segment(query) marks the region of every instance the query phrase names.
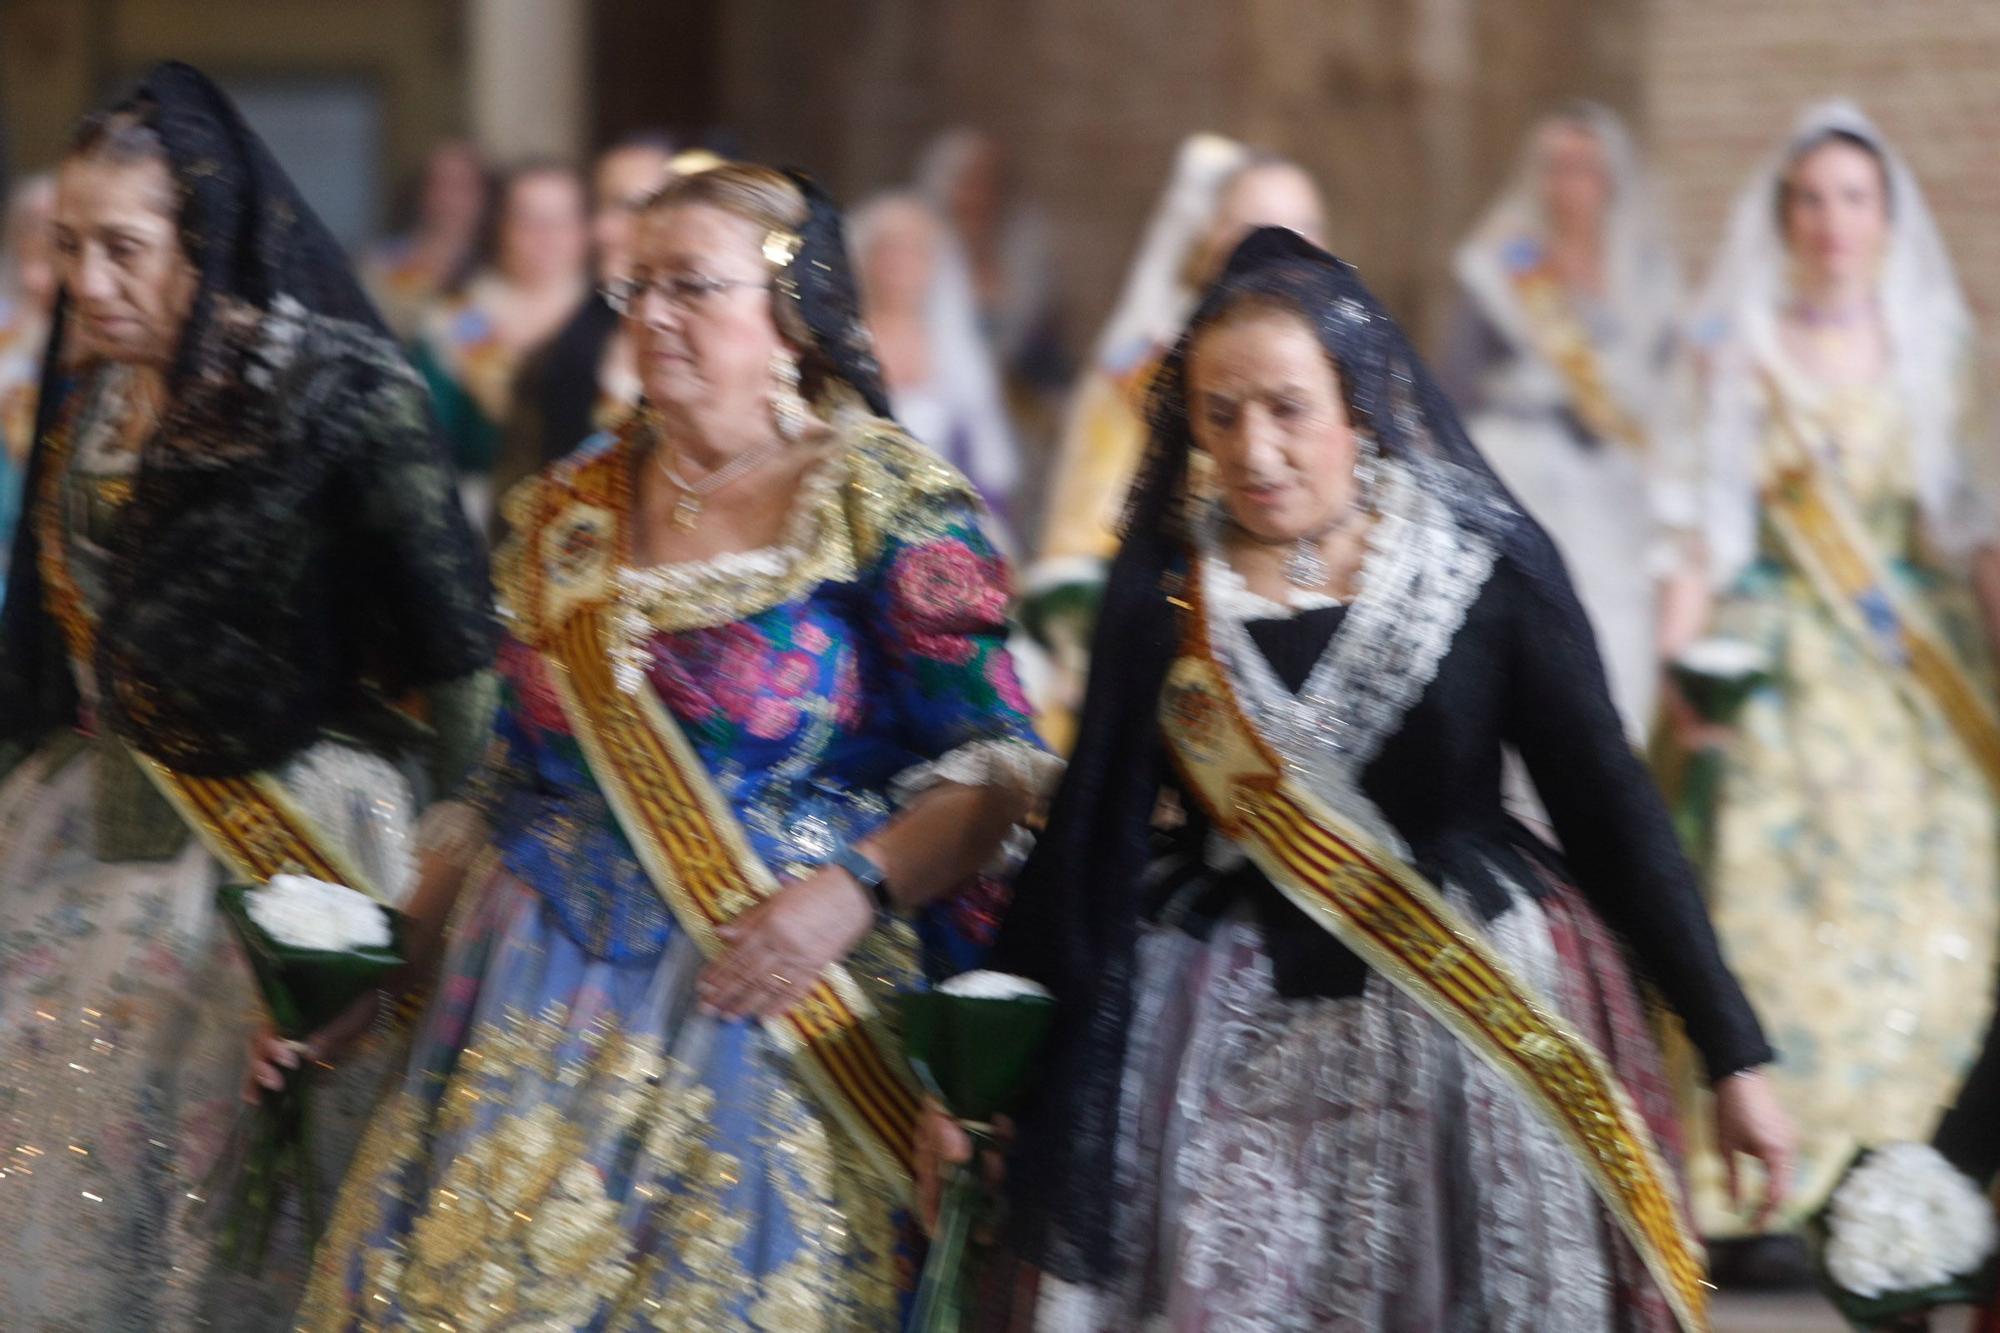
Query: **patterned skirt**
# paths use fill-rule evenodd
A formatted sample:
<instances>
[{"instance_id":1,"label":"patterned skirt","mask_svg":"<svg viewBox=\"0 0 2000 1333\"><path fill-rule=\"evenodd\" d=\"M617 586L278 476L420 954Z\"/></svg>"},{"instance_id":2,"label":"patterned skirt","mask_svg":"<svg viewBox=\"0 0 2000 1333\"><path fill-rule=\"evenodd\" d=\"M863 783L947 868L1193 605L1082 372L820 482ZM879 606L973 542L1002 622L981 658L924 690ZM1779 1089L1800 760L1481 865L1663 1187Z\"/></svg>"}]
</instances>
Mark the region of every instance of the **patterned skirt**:
<instances>
[{"instance_id":1,"label":"patterned skirt","mask_svg":"<svg viewBox=\"0 0 2000 1333\"><path fill-rule=\"evenodd\" d=\"M897 1328L911 1278L906 1223L843 1132L826 1118L761 1025L703 1015L693 992L704 959L691 937L676 931L658 956L616 961L591 956L565 933L539 893L503 869L468 887L440 988L422 1023L406 1079L379 1111L337 1206L299 1323L309 1330L509 1330L762 1329L801 1333L879 1333ZM856 973L881 972L860 957Z\"/></svg>"},{"instance_id":2,"label":"patterned skirt","mask_svg":"<svg viewBox=\"0 0 2000 1333\"><path fill-rule=\"evenodd\" d=\"M1772 1228L1787 1232L1818 1210L1859 1146L1928 1138L1978 1051L1990 1014L1996 965L2000 965L2000 823L1989 784L1953 731L1836 622L1807 586L1772 563L1752 568L1718 612L1719 631L1765 648L1778 664L1777 682L1746 702L1726 756L1707 878L1710 910L1726 953L1779 1055L1768 1074L1800 1137L1790 1196ZM1747 1234L1751 1220L1729 1202L1724 1167L1705 1137L1707 1089L1690 1081L1691 1177L1697 1218L1706 1236ZM1906 573L1905 591L1955 634L1965 660L1979 661L1977 620L1962 588L1931 587Z\"/></svg>"},{"instance_id":3,"label":"patterned skirt","mask_svg":"<svg viewBox=\"0 0 2000 1333\"><path fill-rule=\"evenodd\" d=\"M240 1114L248 1039L263 1017L249 971L213 902L222 871L184 832L172 840L184 849L162 860L107 860L97 855L109 825L158 825L140 806L156 797L121 752L93 749L31 757L0 788L0 1327L25 1333L166 1333L209 1328L261 1333L284 1327L306 1277L309 1241L296 1210L279 1217L261 1276L240 1275L219 1265L202 1187ZM294 796L388 884L408 850L379 827L378 816L407 828L409 800L384 761L322 745L285 775ZM387 1059L363 1055L314 1085L314 1129L322 1185L331 1188L367 1120ZM121 794L106 809L105 788Z\"/></svg>"},{"instance_id":4,"label":"patterned skirt","mask_svg":"<svg viewBox=\"0 0 2000 1333\"><path fill-rule=\"evenodd\" d=\"M1062 1333L1144 1329L1158 1333L1279 1333L1286 1330L1567 1333L1672 1329L1671 1314L1567 1147L1510 1086L1377 973L1357 997L1290 1000L1277 994L1258 925L1238 917L1221 923L1206 941L1158 927L1143 936L1121 1114L1118 1227L1123 1273L1112 1287L1013 1283L1011 1324ZM1671 1160L1676 1156L1669 1091L1644 1013L1614 941L1574 894L1561 888L1538 902L1523 895L1488 927L1492 943L1607 1056Z\"/></svg>"}]
</instances>

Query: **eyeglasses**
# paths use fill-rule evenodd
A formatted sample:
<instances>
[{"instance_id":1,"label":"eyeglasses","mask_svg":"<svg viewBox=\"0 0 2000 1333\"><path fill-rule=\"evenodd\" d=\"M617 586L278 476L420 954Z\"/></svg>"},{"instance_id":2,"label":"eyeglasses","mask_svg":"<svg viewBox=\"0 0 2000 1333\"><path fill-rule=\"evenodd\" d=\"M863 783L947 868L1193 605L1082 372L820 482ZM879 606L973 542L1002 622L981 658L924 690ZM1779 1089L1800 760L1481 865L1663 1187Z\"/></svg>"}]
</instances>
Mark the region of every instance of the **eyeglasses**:
<instances>
[{"instance_id":1,"label":"eyeglasses","mask_svg":"<svg viewBox=\"0 0 2000 1333\"><path fill-rule=\"evenodd\" d=\"M633 316L649 293L659 297L665 304L684 313L693 311L719 292L737 288L769 289L769 282L741 279L727 279L695 274L679 274L647 278L627 278L607 283L602 289L602 296L612 308L623 315Z\"/></svg>"}]
</instances>

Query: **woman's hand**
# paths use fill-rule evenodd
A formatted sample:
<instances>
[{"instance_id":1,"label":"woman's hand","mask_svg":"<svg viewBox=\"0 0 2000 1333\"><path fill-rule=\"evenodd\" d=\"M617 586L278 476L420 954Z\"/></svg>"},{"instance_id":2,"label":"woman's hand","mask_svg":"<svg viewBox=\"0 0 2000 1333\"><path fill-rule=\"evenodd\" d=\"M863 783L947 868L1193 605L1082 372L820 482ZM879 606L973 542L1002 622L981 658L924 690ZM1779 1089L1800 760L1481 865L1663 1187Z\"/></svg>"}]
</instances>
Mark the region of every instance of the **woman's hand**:
<instances>
[{"instance_id":1,"label":"woman's hand","mask_svg":"<svg viewBox=\"0 0 2000 1333\"><path fill-rule=\"evenodd\" d=\"M927 1234L934 1234L941 1209L945 1183L951 1169L971 1162L975 1145L970 1133L933 1098L926 1095L918 1123L915 1162L917 1220ZM1008 1116L996 1117L992 1127L993 1146L980 1153L980 1175L987 1192L997 1194L1005 1181L1004 1152L1013 1142L1016 1127ZM992 1240L983 1226L975 1228L975 1235L985 1244Z\"/></svg>"},{"instance_id":2,"label":"woman's hand","mask_svg":"<svg viewBox=\"0 0 2000 1333\"><path fill-rule=\"evenodd\" d=\"M256 1105L265 1091L279 1092L284 1089L289 1073L310 1064L333 1064L353 1043L373 1027L383 995L379 990L370 990L356 1000L346 1011L303 1041L284 1039L267 1023L251 1038L248 1067L242 1092L244 1102Z\"/></svg>"},{"instance_id":3,"label":"woman's hand","mask_svg":"<svg viewBox=\"0 0 2000 1333\"><path fill-rule=\"evenodd\" d=\"M1749 1156L1764 1166L1764 1193L1753 1225L1761 1230L1785 1200L1789 1192L1791 1167L1796 1147L1796 1134L1762 1070L1754 1068L1726 1077L1714 1086L1716 1146L1725 1167L1730 1202L1740 1209L1743 1205L1738 1156Z\"/></svg>"},{"instance_id":4,"label":"woman's hand","mask_svg":"<svg viewBox=\"0 0 2000 1333\"><path fill-rule=\"evenodd\" d=\"M974 1143L963 1127L934 1098L925 1097L918 1125L915 1162L917 1217L926 1234L934 1234L940 1210L944 1180L950 1168L971 1161Z\"/></svg>"},{"instance_id":5,"label":"woman's hand","mask_svg":"<svg viewBox=\"0 0 2000 1333\"><path fill-rule=\"evenodd\" d=\"M846 957L875 924L875 907L866 891L842 869L827 867L788 886L717 931L728 949L705 968L697 988L703 1006L725 1017L765 1017L785 1013L809 992L827 966Z\"/></svg>"}]
</instances>

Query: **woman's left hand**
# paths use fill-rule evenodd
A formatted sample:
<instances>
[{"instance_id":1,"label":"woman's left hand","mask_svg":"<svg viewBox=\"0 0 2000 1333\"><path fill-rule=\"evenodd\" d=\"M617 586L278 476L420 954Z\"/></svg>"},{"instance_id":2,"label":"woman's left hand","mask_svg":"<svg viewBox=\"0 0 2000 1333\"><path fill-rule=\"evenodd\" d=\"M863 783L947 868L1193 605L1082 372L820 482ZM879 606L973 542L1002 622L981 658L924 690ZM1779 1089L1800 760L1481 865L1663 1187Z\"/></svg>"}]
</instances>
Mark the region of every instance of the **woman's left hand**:
<instances>
[{"instance_id":1,"label":"woman's left hand","mask_svg":"<svg viewBox=\"0 0 2000 1333\"><path fill-rule=\"evenodd\" d=\"M808 993L828 965L844 958L874 925L876 913L868 894L846 872L830 866L788 886L716 932L729 948L704 970L697 991L704 1006L725 1017L766 1017L785 1013Z\"/></svg>"}]
</instances>

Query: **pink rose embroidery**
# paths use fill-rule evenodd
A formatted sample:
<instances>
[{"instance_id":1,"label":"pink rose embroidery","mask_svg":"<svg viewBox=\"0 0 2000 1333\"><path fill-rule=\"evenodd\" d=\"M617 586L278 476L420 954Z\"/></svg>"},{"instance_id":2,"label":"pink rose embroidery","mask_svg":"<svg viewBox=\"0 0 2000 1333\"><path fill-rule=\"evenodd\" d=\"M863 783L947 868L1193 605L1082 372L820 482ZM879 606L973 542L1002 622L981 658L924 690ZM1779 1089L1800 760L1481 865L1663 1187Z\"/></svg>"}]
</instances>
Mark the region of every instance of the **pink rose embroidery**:
<instances>
[{"instance_id":1,"label":"pink rose embroidery","mask_svg":"<svg viewBox=\"0 0 2000 1333\"><path fill-rule=\"evenodd\" d=\"M985 666L985 672L987 680L1004 706L1024 715L1032 713L1032 707L1020 684L1010 658L1003 652L994 652L988 656Z\"/></svg>"},{"instance_id":2,"label":"pink rose embroidery","mask_svg":"<svg viewBox=\"0 0 2000 1333\"><path fill-rule=\"evenodd\" d=\"M906 640L911 651L923 658L958 666L968 663L976 652L976 641L968 635L917 631L907 633Z\"/></svg>"},{"instance_id":3,"label":"pink rose embroidery","mask_svg":"<svg viewBox=\"0 0 2000 1333\"><path fill-rule=\"evenodd\" d=\"M678 660L668 652L657 653L650 676L652 684L670 711L692 722L706 721L718 711L716 701L698 687Z\"/></svg>"},{"instance_id":4,"label":"pink rose embroidery","mask_svg":"<svg viewBox=\"0 0 2000 1333\"><path fill-rule=\"evenodd\" d=\"M656 677L664 697L672 689L686 704L693 705L689 715L706 720L718 712L739 725L748 723L770 669L770 642L752 626L739 622L720 627L692 631L661 640L658 645ZM661 678L670 662L682 679L671 683Z\"/></svg>"},{"instance_id":5,"label":"pink rose embroidery","mask_svg":"<svg viewBox=\"0 0 2000 1333\"><path fill-rule=\"evenodd\" d=\"M772 686L781 695L787 698L794 698L804 692L814 679L816 663L811 656L800 652L780 654L772 680Z\"/></svg>"},{"instance_id":6,"label":"pink rose embroidery","mask_svg":"<svg viewBox=\"0 0 2000 1333\"><path fill-rule=\"evenodd\" d=\"M909 549L897 560L890 576L890 593L897 613L918 630L936 630L997 623L1005 617L1006 603L1004 572L993 558L979 554L961 540L939 540Z\"/></svg>"},{"instance_id":7,"label":"pink rose embroidery","mask_svg":"<svg viewBox=\"0 0 2000 1333\"><path fill-rule=\"evenodd\" d=\"M843 727L851 729L858 727L862 717L862 696L858 662L854 653L842 653L837 664L833 692L836 722Z\"/></svg>"},{"instance_id":8,"label":"pink rose embroidery","mask_svg":"<svg viewBox=\"0 0 2000 1333\"><path fill-rule=\"evenodd\" d=\"M765 694L757 700L750 712L748 728L753 736L766 740L778 740L786 736L796 727L800 714L799 708L789 701Z\"/></svg>"},{"instance_id":9,"label":"pink rose embroidery","mask_svg":"<svg viewBox=\"0 0 2000 1333\"><path fill-rule=\"evenodd\" d=\"M766 673L770 646L768 640L752 626L739 622L709 632L710 636L718 641L714 658L714 669L718 676L742 679L761 679Z\"/></svg>"},{"instance_id":10,"label":"pink rose embroidery","mask_svg":"<svg viewBox=\"0 0 2000 1333\"><path fill-rule=\"evenodd\" d=\"M816 655L824 653L831 645L831 639L824 629L814 622L809 620L803 622L797 630L794 637L797 647L804 652Z\"/></svg>"}]
</instances>

